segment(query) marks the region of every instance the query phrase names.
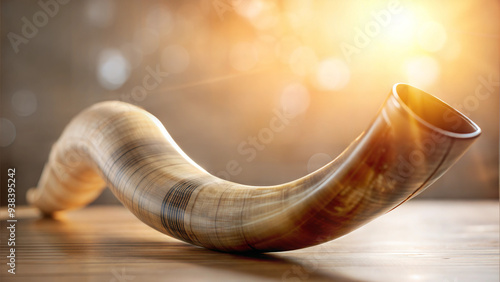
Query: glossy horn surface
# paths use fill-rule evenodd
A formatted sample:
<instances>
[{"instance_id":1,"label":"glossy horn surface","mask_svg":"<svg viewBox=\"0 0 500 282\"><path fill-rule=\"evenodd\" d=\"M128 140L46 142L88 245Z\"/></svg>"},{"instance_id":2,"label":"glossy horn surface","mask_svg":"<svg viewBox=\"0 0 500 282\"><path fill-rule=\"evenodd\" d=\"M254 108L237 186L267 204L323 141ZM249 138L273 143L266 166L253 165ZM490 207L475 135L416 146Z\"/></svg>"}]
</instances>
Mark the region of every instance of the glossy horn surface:
<instances>
[{"instance_id":1,"label":"glossy horn surface","mask_svg":"<svg viewBox=\"0 0 500 282\"><path fill-rule=\"evenodd\" d=\"M396 84L371 125L336 159L315 172L292 182L274 186L258 187L238 184L220 179L208 173L189 159L174 142L159 120L144 110L122 102L104 102L94 105L74 118L54 145L37 187L28 192L28 201L47 214L83 206L92 202L107 185L119 200L142 221L161 232L189 243L220 251L235 252L255 251L259 252L293 250L319 244L339 237L365 224L417 195L443 174L467 149L480 134L480 128L466 117L434 96L406 84Z\"/></svg>"}]
</instances>

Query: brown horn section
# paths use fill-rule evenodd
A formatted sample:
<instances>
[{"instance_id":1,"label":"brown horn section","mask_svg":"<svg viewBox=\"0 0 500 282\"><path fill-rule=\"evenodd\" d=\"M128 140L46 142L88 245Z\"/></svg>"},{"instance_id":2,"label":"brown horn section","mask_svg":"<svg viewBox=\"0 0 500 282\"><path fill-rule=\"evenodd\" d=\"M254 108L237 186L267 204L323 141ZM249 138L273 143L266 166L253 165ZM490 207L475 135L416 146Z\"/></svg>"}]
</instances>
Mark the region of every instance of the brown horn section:
<instances>
[{"instance_id":1,"label":"brown horn section","mask_svg":"<svg viewBox=\"0 0 500 282\"><path fill-rule=\"evenodd\" d=\"M396 84L391 93L371 125L336 159L317 171L292 182L276 186L260 187L242 185L220 179L209 174L187 157L174 142L158 119L140 108L121 102L101 102L84 111L72 120L54 146L37 187L28 192L28 201L47 214L85 206L94 200L107 185L121 202L141 220L159 231L189 243L212 249L231 252L256 251L260 252L298 249L326 242L348 233L396 207L421 192L445 172L467 149L480 134L480 128L463 115L432 95L405 84Z\"/></svg>"}]
</instances>

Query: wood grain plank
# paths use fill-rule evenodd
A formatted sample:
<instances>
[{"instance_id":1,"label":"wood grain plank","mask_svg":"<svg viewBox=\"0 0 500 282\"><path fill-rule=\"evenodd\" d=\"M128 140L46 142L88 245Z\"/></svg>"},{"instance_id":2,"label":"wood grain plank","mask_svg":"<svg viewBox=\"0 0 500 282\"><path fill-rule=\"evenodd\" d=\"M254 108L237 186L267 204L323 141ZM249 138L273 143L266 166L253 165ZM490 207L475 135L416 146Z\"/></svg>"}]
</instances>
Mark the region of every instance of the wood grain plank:
<instances>
[{"instance_id":1,"label":"wood grain plank","mask_svg":"<svg viewBox=\"0 0 500 282\"><path fill-rule=\"evenodd\" d=\"M197 247L166 236L142 223L122 206L94 206L60 215L56 219L41 218L36 210L22 207L17 210L18 222L16 226L16 274L12 275L7 272L6 258L8 254L5 209L0 214L2 225L1 261L0 274L3 281L231 281L499 281L499 206L498 201L412 201L339 239L317 246L289 252L246 256L216 252Z\"/></svg>"}]
</instances>

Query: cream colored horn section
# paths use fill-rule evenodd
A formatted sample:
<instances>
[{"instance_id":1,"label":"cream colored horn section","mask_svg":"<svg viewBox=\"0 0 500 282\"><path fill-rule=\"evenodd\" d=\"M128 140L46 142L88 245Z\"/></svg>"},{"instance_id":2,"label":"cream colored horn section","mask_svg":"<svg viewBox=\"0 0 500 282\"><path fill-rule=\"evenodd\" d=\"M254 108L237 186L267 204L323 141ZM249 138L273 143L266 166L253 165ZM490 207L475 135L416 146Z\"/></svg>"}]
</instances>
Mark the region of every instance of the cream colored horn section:
<instances>
[{"instance_id":1,"label":"cream colored horn section","mask_svg":"<svg viewBox=\"0 0 500 282\"><path fill-rule=\"evenodd\" d=\"M74 118L53 147L37 188L28 191L28 201L47 214L84 206L93 201L107 185L121 202L141 220L159 231L189 243L212 249L233 252L255 251L259 252L291 250L319 244L346 234L415 196L432 183L458 159L480 133L480 129L470 120L440 100L422 91L405 84L396 84L388 98L371 125L336 159L317 171L295 181L281 185L265 187L246 186L223 180L209 174L187 157L174 142L158 119L140 108L121 102L104 102L94 105Z\"/></svg>"}]
</instances>

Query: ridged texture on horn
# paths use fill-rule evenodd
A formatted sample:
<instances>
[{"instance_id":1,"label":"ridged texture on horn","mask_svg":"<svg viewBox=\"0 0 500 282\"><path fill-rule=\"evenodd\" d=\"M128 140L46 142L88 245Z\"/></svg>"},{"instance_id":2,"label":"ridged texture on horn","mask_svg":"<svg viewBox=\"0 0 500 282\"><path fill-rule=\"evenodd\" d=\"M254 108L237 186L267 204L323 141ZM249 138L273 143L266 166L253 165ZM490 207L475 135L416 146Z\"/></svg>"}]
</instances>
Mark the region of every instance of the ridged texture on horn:
<instances>
[{"instance_id":1,"label":"ridged texture on horn","mask_svg":"<svg viewBox=\"0 0 500 282\"><path fill-rule=\"evenodd\" d=\"M480 133L480 129L470 120L435 97L405 84L396 84L374 121L338 158L317 171L295 181L281 185L264 187L246 186L223 180L211 175L198 166L178 148L158 119L140 108L121 102L105 102L94 105L73 119L53 148L37 188L28 192L28 201L47 214L80 207L94 201L106 184L121 202L141 220L155 229L186 242L212 249L234 252L242 251L284 251L316 245L341 236L385 213L418 194L437 179L457 160Z\"/></svg>"}]
</instances>

